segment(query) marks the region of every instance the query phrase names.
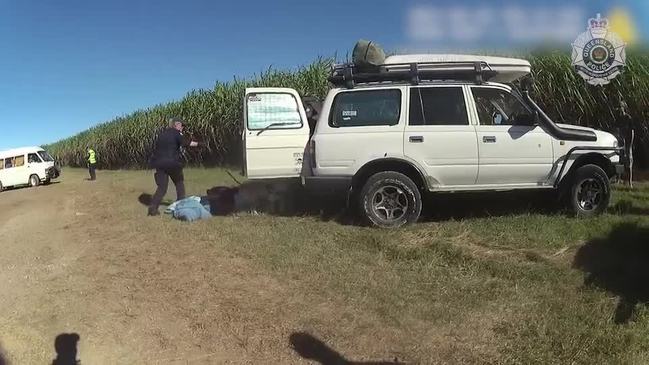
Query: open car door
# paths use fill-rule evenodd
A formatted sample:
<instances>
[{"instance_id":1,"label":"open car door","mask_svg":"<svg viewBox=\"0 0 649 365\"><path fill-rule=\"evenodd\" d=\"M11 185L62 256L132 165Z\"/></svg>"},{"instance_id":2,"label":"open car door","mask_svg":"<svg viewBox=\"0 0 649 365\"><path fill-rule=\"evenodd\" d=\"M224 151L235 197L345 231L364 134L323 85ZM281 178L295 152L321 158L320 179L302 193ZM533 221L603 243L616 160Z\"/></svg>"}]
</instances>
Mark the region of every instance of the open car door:
<instances>
[{"instance_id":1,"label":"open car door","mask_svg":"<svg viewBox=\"0 0 649 365\"><path fill-rule=\"evenodd\" d=\"M244 149L244 175L251 179L296 178L301 176L303 155L309 139L309 126L304 108L299 95L295 90L286 88L249 88L245 90L244 107L243 145Z\"/></svg>"}]
</instances>

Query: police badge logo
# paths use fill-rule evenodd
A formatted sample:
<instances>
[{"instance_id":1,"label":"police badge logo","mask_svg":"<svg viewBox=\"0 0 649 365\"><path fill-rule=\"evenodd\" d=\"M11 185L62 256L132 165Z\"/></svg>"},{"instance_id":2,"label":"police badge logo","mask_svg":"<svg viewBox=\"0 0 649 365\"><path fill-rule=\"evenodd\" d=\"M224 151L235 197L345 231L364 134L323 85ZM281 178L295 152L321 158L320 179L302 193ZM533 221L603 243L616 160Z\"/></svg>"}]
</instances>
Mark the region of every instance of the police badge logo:
<instances>
[{"instance_id":1,"label":"police badge logo","mask_svg":"<svg viewBox=\"0 0 649 365\"><path fill-rule=\"evenodd\" d=\"M626 44L619 36L608 29L609 25L608 20L597 13L597 17L589 19L588 30L580 35L578 37L573 44L572 65L578 74L582 76L589 84L602 86L607 84L622 72L626 64L626 57L625 50Z\"/></svg>"}]
</instances>

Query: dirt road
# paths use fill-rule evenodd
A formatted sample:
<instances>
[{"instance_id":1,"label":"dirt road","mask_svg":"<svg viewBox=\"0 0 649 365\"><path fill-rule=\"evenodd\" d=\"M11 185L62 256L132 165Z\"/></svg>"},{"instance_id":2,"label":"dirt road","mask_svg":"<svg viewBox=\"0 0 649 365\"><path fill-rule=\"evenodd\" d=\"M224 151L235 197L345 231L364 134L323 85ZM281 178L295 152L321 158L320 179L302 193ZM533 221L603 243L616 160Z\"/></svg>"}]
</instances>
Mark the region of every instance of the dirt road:
<instances>
[{"instance_id":1,"label":"dirt road","mask_svg":"<svg viewBox=\"0 0 649 365\"><path fill-rule=\"evenodd\" d=\"M298 333L304 330L317 333L317 318L326 318L325 322L334 323L347 313L340 304L296 293L291 283L281 283L241 258L218 249L219 234L195 238L201 227L188 231L186 225L159 217L145 217L143 208L136 200L138 194L151 188L148 174L129 185L120 180L118 173L101 176L98 182L85 182L80 171L63 176L62 182L48 186L11 190L0 193L0 336L0 349L8 364L48 364L57 356L54 344L56 336L65 333L79 334L78 356L82 364L201 364L242 363L308 363L290 346L290 341L302 341L308 352L310 337ZM357 340L361 351L367 351L368 345L384 352L384 343L368 337Z\"/></svg>"}]
</instances>

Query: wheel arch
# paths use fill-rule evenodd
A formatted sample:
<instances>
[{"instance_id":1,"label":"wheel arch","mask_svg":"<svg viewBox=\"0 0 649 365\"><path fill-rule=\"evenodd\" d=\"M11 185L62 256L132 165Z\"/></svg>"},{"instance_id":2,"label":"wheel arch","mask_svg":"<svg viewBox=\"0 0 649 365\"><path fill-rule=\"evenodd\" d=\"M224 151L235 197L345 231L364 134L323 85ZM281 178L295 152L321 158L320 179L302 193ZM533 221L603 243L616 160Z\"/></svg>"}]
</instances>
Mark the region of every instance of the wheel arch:
<instances>
[{"instance_id":1,"label":"wheel arch","mask_svg":"<svg viewBox=\"0 0 649 365\"><path fill-rule=\"evenodd\" d=\"M402 173L411 179L422 192L429 188L428 183L422 170L413 163L404 159L398 158L382 158L368 162L359 169L352 179L352 190L356 191L361 189L363 185L370 177L376 173L387 171L392 171Z\"/></svg>"},{"instance_id":2,"label":"wheel arch","mask_svg":"<svg viewBox=\"0 0 649 365\"><path fill-rule=\"evenodd\" d=\"M612 162L607 157L600 153L594 152L590 152L579 156L572 164L569 170L564 176L569 176L575 171L579 168L590 164L598 166L603 169L609 178L615 174L615 168Z\"/></svg>"}]
</instances>

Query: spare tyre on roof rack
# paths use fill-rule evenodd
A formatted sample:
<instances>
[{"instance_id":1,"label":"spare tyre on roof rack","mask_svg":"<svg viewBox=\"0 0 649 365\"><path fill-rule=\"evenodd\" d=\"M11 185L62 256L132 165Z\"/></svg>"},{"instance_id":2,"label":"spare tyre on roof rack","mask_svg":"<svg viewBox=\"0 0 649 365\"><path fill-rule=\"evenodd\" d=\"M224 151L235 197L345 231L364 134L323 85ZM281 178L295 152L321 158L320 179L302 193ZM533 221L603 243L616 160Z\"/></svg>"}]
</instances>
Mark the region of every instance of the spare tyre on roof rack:
<instances>
[{"instance_id":1,"label":"spare tyre on roof rack","mask_svg":"<svg viewBox=\"0 0 649 365\"><path fill-rule=\"evenodd\" d=\"M352 59L353 64L360 70L366 71L370 71L374 70L385 63L386 56L381 46L374 42L360 39L356 44L353 50Z\"/></svg>"}]
</instances>

